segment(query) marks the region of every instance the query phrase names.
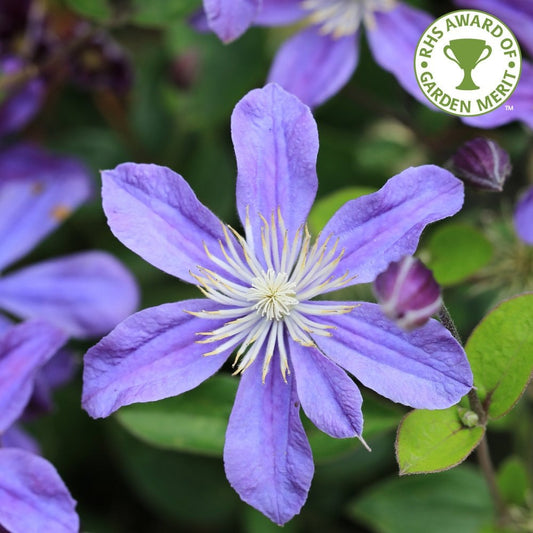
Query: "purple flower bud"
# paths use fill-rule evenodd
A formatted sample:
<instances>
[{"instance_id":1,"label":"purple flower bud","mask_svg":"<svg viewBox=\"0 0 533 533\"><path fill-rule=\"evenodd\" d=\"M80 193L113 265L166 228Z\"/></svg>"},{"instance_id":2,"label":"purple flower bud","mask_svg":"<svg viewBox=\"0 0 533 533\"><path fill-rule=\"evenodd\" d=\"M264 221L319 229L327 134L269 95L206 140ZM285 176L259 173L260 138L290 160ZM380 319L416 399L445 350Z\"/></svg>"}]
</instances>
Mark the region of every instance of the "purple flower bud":
<instances>
[{"instance_id":1,"label":"purple flower bud","mask_svg":"<svg viewBox=\"0 0 533 533\"><path fill-rule=\"evenodd\" d=\"M39 110L43 102L46 88L44 81L40 78L34 78L21 86L7 92L4 98L0 103L0 137L9 134L16 132L21 129L32 120ZM24 68L25 64L21 59L14 57L5 57L0 60L0 74L8 76L15 74Z\"/></svg>"},{"instance_id":2,"label":"purple flower bud","mask_svg":"<svg viewBox=\"0 0 533 533\"><path fill-rule=\"evenodd\" d=\"M190 49L185 51L175 58L171 66L170 75L172 81L177 88L185 91L191 89L198 79L200 63L200 55L198 50L194 49Z\"/></svg>"},{"instance_id":3,"label":"purple flower bud","mask_svg":"<svg viewBox=\"0 0 533 533\"><path fill-rule=\"evenodd\" d=\"M382 308L383 312L399 326L405 329L410 330L425 324L432 315L437 312L442 303L440 288L435 280L431 271L419 260L411 256L406 256L399 261L390 263L386 270L377 276L374 282L374 292Z\"/></svg>"},{"instance_id":4,"label":"purple flower bud","mask_svg":"<svg viewBox=\"0 0 533 533\"><path fill-rule=\"evenodd\" d=\"M452 171L459 177L468 184L476 188L489 191L501 192L505 182L511 172L512 168L509 156L494 140L480 137L468 141L462 145L452 158L451 163Z\"/></svg>"}]
</instances>

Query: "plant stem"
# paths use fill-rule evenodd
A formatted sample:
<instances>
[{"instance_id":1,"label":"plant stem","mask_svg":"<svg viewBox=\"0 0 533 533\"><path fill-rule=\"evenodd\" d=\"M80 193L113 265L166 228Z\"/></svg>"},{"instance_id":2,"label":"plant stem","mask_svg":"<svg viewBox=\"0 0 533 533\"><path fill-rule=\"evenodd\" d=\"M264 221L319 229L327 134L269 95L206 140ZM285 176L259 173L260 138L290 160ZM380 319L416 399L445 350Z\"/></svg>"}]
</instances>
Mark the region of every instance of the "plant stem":
<instances>
[{"instance_id":1,"label":"plant stem","mask_svg":"<svg viewBox=\"0 0 533 533\"><path fill-rule=\"evenodd\" d=\"M478 445L477 452L478 461L490 493L492 500L497 512L499 526L508 522L509 514L507 507L498 487L494 467L491 458L486 432ZM487 422L488 414L477 393L474 387L468 392L468 398L471 410L477 414L479 418L479 424L485 428ZM446 327L458 342L462 344L461 339L454 322L449 312L443 303L439 312L439 318L444 326Z\"/></svg>"},{"instance_id":2,"label":"plant stem","mask_svg":"<svg viewBox=\"0 0 533 533\"><path fill-rule=\"evenodd\" d=\"M477 454L478 462L482 471L492 499L497 511L498 521L499 525L501 526L507 523L509 518L509 512L498 487L494 467L491 458L486 432L477 448Z\"/></svg>"}]
</instances>

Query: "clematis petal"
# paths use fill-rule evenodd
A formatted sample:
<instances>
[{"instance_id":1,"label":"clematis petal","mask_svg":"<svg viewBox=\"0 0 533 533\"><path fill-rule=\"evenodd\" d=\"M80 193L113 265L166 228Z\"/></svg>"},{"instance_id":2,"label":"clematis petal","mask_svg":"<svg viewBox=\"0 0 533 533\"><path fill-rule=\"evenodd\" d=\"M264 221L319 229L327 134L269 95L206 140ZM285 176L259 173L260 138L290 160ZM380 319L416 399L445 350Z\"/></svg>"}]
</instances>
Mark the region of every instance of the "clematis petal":
<instances>
[{"instance_id":1,"label":"clematis petal","mask_svg":"<svg viewBox=\"0 0 533 533\"><path fill-rule=\"evenodd\" d=\"M1 314L0 315L0 337L5 332L13 325L13 321Z\"/></svg>"},{"instance_id":2,"label":"clematis petal","mask_svg":"<svg viewBox=\"0 0 533 533\"><path fill-rule=\"evenodd\" d=\"M399 260L403 255L412 255L416 249L421 232L427 224L450 216L459 211L463 203L464 195L463 183L449 172L432 164L410 168L393 177L377 192L348 202L335 213L322 232L324 238L331 235L339 238L339 249L344 248L344 255L333 275L341 276L347 272L352 276L356 276L352 283L363 283L372 281L390 262Z\"/></svg>"},{"instance_id":3,"label":"clematis petal","mask_svg":"<svg viewBox=\"0 0 533 533\"><path fill-rule=\"evenodd\" d=\"M393 401L421 409L443 409L456 403L472 388L473 380L472 373L464 351L460 345L439 322L432 320L422 327L409 332L400 329L387 319L376 304L361 303L348 315L323 315L322 323L336 327L332 337L322 337L314 339L319 348L331 359L354 375L361 383Z\"/></svg>"},{"instance_id":4,"label":"clematis petal","mask_svg":"<svg viewBox=\"0 0 533 533\"><path fill-rule=\"evenodd\" d=\"M18 448L24 450L33 454L40 455L41 451L40 447L36 440L31 435L21 428L17 423L8 428L5 432L3 432L0 438L0 447L7 448Z\"/></svg>"},{"instance_id":5,"label":"clematis petal","mask_svg":"<svg viewBox=\"0 0 533 533\"><path fill-rule=\"evenodd\" d=\"M278 83L295 95L306 104L312 107L320 105L340 90L349 80L356 68L359 54L358 43L358 34L338 38L321 34L318 27L312 26L301 31L285 42L280 48L277 53L268 76L268 81Z\"/></svg>"},{"instance_id":6,"label":"clematis petal","mask_svg":"<svg viewBox=\"0 0 533 533\"><path fill-rule=\"evenodd\" d=\"M36 147L29 145L16 145L0 152L0 271L4 268L27 253L62 222L73 210L90 196L90 179L87 170L74 159L54 156Z\"/></svg>"},{"instance_id":7,"label":"clematis petal","mask_svg":"<svg viewBox=\"0 0 533 533\"><path fill-rule=\"evenodd\" d=\"M513 220L515 229L519 237L526 243L533 246L533 187L530 187L519 201L517 204Z\"/></svg>"},{"instance_id":8,"label":"clematis petal","mask_svg":"<svg viewBox=\"0 0 533 533\"><path fill-rule=\"evenodd\" d=\"M299 512L306 500L314 469L310 447L299 417L299 404L293 377L289 374L284 383L279 367L279 355L275 354L272 360L272 368L262 384L262 365L257 360L243 373L227 429L224 453L224 462L227 479L243 500L257 509L279 525L284 524Z\"/></svg>"},{"instance_id":9,"label":"clematis petal","mask_svg":"<svg viewBox=\"0 0 533 533\"><path fill-rule=\"evenodd\" d=\"M122 406L138 402L153 401L177 395L195 387L216 372L231 353L231 347L216 355L202 356L206 353L219 347L224 341L215 342L207 345L198 343L198 333L221 327L227 320L209 320L193 316L187 312L214 311L220 310L220 305L206 299L201 299L161 305L138 312L124 321L85 354L84 363L82 406L94 418L107 416Z\"/></svg>"},{"instance_id":10,"label":"clematis petal","mask_svg":"<svg viewBox=\"0 0 533 533\"><path fill-rule=\"evenodd\" d=\"M393 9L386 11L378 11L374 13L374 23L366 25L369 46L376 61L382 68L392 73L405 90L422 103L430 107L434 107L424 95L416 80L413 65L413 59L419 38L434 19L428 14L398 1Z\"/></svg>"},{"instance_id":11,"label":"clematis petal","mask_svg":"<svg viewBox=\"0 0 533 533\"><path fill-rule=\"evenodd\" d=\"M268 219L280 209L286 227L289 233L289 243L296 231L305 221L314 200L318 184L316 172L316 160L318 149L318 134L316 124L308 107L276 84L269 84L264 88L251 91L237 104L232 115L232 137L236 155L238 171L237 186L237 206L242 223L246 227L247 209L257 249L261 249L261 214Z\"/></svg>"},{"instance_id":12,"label":"clematis petal","mask_svg":"<svg viewBox=\"0 0 533 533\"><path fill-rule=\"evenodd\" d=\"M22 413L31 396L37 372L57 351L66 341L66 336L58 329L43 321L31 321L11 327L0 339L0 433L12 425Z\"/></svg>"},{"instance_id":13,"label":"clematis petal","mask_svg":"<svg viewBox=\"0 0 533 533\"><path fill-rule=\"evenodd\" d=\"M64 349L60 349L37 373L35 378L33 392L30 400L25 409L23 416L24 419L35 417L51 411L53 407L52 393L55 388L59 387L72 379L77 368L77 362L74 355L70 350Z\"/></svg>"},{"instance_id":14,"label":"clematis petal","mask_svg":"<svg viewBox=\"0 0 533 533\"><path fill-rule=\"evenodd\" d=\"M138 305L138 290L132 275L112 256L103 252L85 252L47 261L19 270L0 279L0 306L12 313L25 318L42 317L62 328L71 335L81 337L102 335L110 331L115 325L133 312Z\"/></svg>"},{"instance_id":15,"label":"clematis petal","mask_svg":"<svg viewBox=\"0 0 533 533\"><path fill-rule=\"evenodd\" d=\"M62 533L74 533L79 531L79 519L75 511L76 504L54 467L47 461L40 457L19 449L0 449L0 470L3 474L0 478L0 526L13 533L47 532Z\"/></svg>"},{"instance_id":16,"label":"clematis petal","mask_svg":"<svg viewBox=\"0 0 533 533\"><path fill-rule=\"evenodd\" d=\"M263 4L262 7L255 18L254 23L259 25L270 26L284 25L293 23L305 17L308 13L303 9L301 7L301 0L263 0Z\"/></svg>"},{"instance_id":17,"label":"clematis petal","mask_svg":"<svg viewBox=\"0 0 533 533\"><path fill-rule=\"evenodd\" d=\"M307 416L318 428L333 437L342 438L360 436L362 432L363 420L361 409L362 397L355 383L346 375L345 371L329 360L317 349L313 347L304 347L289 338L289 347L291 360L293 364L298 397Z\"/></svg>"},{"instance_id":18,"label":"clematis petal","mask_svg":"<svg viewBox=\"0 0 533 533\"><path fill-rule=\"evenodd\" d=\"M533 56L533 3L522 0L456 0L456 4L461 7L477 9L487 12L501 19L512 30L522 46L526 49L529 54Z\"/></svg>"},{"instance_id":19,"label":"clematis petal","mask_svg":"<svg viewBox=\"0 0 533 533\"><path fill-rule=\"evenodd\" d=\"M469 117L461 117L462 121L471 126L481 128L495 128L513 121L518 120L522 121L533 129L533 64L523 59L520 79L514 92L504 104L490 112L482 115Z\"/></svg>"},{"instance_id":20,"label":"clematis petal","mask_svg":"<svg viewBox=\"0 0 533 533\"><path fill-rule=\"evenodd\" d=\"M151 164L126 163L102 173L103 187L103 206L111 230L120 241L144 259L161 270L191 283L197 283L189 271L196 271L196 265L205 265L207 258L204 245L214 254L219 250L219 240L224 240L222 224L216 216L198 200L191 188L181 176L167 168Z\"/></svg>"},{"instance_id":21,"label":"clematis petal","mask_svg":"<svg viewBox=\"0 0 533 533\"><path fill-rule=\"evenodd\" d=\"M261 7L262 0L203 0L203 4L208 23L210 27L219 37L224 42L230 42L241 36L248 28L254 20Z\"/></svg>"}]
</instances>

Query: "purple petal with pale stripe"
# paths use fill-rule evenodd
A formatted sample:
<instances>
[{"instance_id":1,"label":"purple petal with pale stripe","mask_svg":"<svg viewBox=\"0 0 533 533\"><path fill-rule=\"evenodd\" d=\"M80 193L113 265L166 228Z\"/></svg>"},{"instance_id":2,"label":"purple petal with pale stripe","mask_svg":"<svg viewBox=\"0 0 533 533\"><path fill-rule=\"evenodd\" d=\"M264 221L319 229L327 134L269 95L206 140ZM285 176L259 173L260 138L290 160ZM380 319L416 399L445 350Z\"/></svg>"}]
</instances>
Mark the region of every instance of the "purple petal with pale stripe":
<instances>
[{"instance_id":1,"label":"purple petal with pale stripe","mask_svg":"<svg viewBox=\"0 0 533 533\"><path fill-rule=\"evenodd\" d=\"M232 115L232 137L236 155L238 171L237 186L237 205L240 218L244 226L248 207L257 250L261 248L261 224L260 214L268 219L280 209L289 235L289 242L296 231L305 221L314 200L318 184L316 172L316 160L318 149L318 134L316 124L308 107L276 84L269 84L264 88L251 91L237 104Z\"/></svg>"},{"instance_id":2,"label":"purple petal with pale stripe","mask_svg":"<svg viewBox=\"0 0 533 533\"><path fill-rule=\"evenodd\" d=\"M339 38L335 38L330 35L322 35L318 27L312 26L301 31L289 39L281 46L277 53L268 76L268 81L278 83L288 91L294 94L303 102L311 107L318 106L337 93L349 80L356 68L359 54L358 41L358 34Z\"/></svg>"},{"instance_id":3,"label":"purple petal with pale stripe","mask_svg":"<svg viewBox=\"0 0 533 533\"><path fill-rule=\"evenodd\" d=\"M62 222L70 213L90 196L90 179L87 170L74 159L54 156L36 147L29 145L17 145L4 150L0 154L0 271L27 253Z\"/></svg>"},{"instance_id":4,"label":"purple petal with pale stripe","mask_svg":"<svg viewBox=\"0 0 533 533\"><path fill-rule=\"evenodd\" d=\"M526 243L533 246L533 187L528 189L528 190L518 202L514 215L514 223L515 229L519 237Z\"/></svg>"},{"instance_id":5,"label":"purple petal with pale stripe","mask_svg":"<svg viewBox=\"0 0 533 533\"><path fill-rule=\"evenodd\" d=\"M179 175L168 168L150 164L126 163L102 173L103 187L103 207L108 219L109 226L116 237L125 245L154 266L189 283L197 283L190 272L196 273L198 265L206 265L207 257L204 247L204 243L214 255L219 254L219 240L225 240L221 222L210 210L201 203L185 180Z\"/></svg>"},{"instance_id":6,"label":"purple petal with pale stripe","mask_svg":"<svg viewBox=\"0 0 533 533\"><path fill-rule=\"evenodd\" d=\"M523 122L533 129L533 64L523 59L520 79L514 92L505 103L492 111L483 115L468 117L461 117L461 120L468 125L480 128L494 128L518 120Z\"/></svg>"},{"instance_id":7,"label":"purple petal with pale stripe","mask_svg":"<svg viewBox=\"0 0 533 533\"><path fill-rule=\"evenodd\" d=\"M314 347L304 347L289 338L289 346L291 361L293 365L298 397L307 416L319 429L336 438L342 438L360 436L362 432L363 420L361 409L362 397L355 383L346 375L345 371L329 360Z\"/></svg>"},{"instance_id":8,"label":"purple petal with pale stripe","mask_svg":"<svg viewBox=\"0 0 533 533\"><path fill-rule=\"evenodd\" d=\"M533 3L529 0L456 0L455 2L458 6L463 7L477 9L487 12L501 19L512 30L522 46L526 49L529 54L533 57Z\"/></svg>"},{"instance_id":9,"label":"purple petal with pale stripe","mask_svg":"<svg viewBox=\"0 0 533 533\"><path fill-rule=\"evenodd\" d=\"M332 337L318 337L314 339L320 349L331 359L354 375L361 383L393 401L421 409L443 409L455 404L471 389L473 382L472 372L463 349L445 327L435 320L430 320L425 326L409 332L400 329L387 319L376 304L360 303L349 315L324 315L321 322L335 327Z\"/></svg>"},{"instance_id":10,"label":"purple petal with pale stripe","mask_svg":"<svg viewBox=\"0 0 533 533\"><path fill-rule=\"evenodd\" d=\"M375 25L366 25L369 46L376 61L380 66L394 75L402 87L420 102L429 107L434 107L428 100L421 90L416 80L413 65L413 60L419 38L433 20L431 16L424 12L399 2L391 11L378 11L374 13Z\"/></svg>"},{"instance_id":11,"label":"purple petal with pale stripe","mask_svg":"<svg viewBox=\"0 0 533 533\"><path fill-rule=\"evenodd\" d=\"M201 345L195 341L203 339L196 334L222 326L227 320L209 320L192 316L186 312L213 311L220 309L220 305L205 299L166 304L143 310L133 315L120 324L108 335L86 353L84 363L82 406L94 418L107 416L122 406L134 403L154 401L180 394L195 387L216 372L231 353L231 347L218 354L204 357L203 354L215 349L225 341Z\"/></svg>"},{"instance_id":12,"label":"purple petal with pale stripe","mask_svg":"<svg viewBox=\"0 0 533 533\"><path fill-rule=\"evenodd\" d=\"M348 202L336 212L324 228L322 236L332 235L339 239L339 249L345 249L344 255L333 275L341 276L347 272L352 276L356 276L352 283L361 283L373 281L380 272L384 271L390 262L399 260L403 255L411 255L415 252L421 232L427 224L453 215L462 207L464 195L463 183L449 172L432 164L418 167L411 167L392 178L377 192Z\"/></svg>"},{"instance_id":13,"label":"purple petal with pale stripe","mask_svg":"<svg viewBox=\"0 0 533 533\"><path fill-rule=\"evenodd\" d=\"M30 321L11 327L0 339L0 433L12 425L22 413L32 394L35 378L38 371L57 351L66 341L66 336L58 329L43 321Z\"/></svg>"},{"instance_id":14,"label":"purple petal with pale stripe","mask_svg":"<svg viewBox=\"0 0 533 533\"><path fill-rule=\"evenodd\" d=\"M128 316L136 309L138 302L138 288L132 276L113 256L103 252L86 252L44 262L19 270L0 279L0 306L12 313L24 318L42 317L62 328L71 335L81 337L102 335L108 332L119 322Z\"/></svg>"},{"instance_id":15,"label":"purple petal with pale stripe","mask_svg":"<svg viewBox=\"0 0 533 533\"><path fill-rule=\"evenodd\" d=\"M267 26L274 26L291 24L301 19L309 13L301 7L301 0L263 0L263 4L256 17L255 16L254 24Z\"/></svg>"},{"instance_id":16,"label":"purple petal with pale stripe","mask_svg":"<svg viewBox=\"0 0 533 533\"><path fill-rule=\"evenodd\" d=\"M262 4L261 0L203 0L203 4L208 23L210 27L219 37L222 41L227 43L240 37L248 28L253 22Z\"/></svg>"},{"instance_id":17,"label":"purple petal with pale stripe","mask_svg":"<svg viewBox=\"0 0 533 533\"><path fill-rule=\"evenodd\" d=\"M279 370L279 357L276 353L271 362L271 370L262 384L262 361L265 350L243 374L227 428L224 452L224 462L227 479L243 500L263 513L278 525L284 524L299 512L306 500L314 469L311 450L300 420L298 399L293 376L289 374L285 383Z\"/></svg>"},{"instance_id":18,"label":"purple petal with pale stripe","mask_svg":"<svg viewBox=\"0 0 533 533\"><path fill-rule=\"evenodd\" d=\"M77 533L79 529L79 519L75 511L76 504L54 467L47 461L40 457L19 449L0 449L0 471L2 475L0 479L0 526L12 533L36 533L40 532L61 533Z\"/></svg>"}]
</instances>

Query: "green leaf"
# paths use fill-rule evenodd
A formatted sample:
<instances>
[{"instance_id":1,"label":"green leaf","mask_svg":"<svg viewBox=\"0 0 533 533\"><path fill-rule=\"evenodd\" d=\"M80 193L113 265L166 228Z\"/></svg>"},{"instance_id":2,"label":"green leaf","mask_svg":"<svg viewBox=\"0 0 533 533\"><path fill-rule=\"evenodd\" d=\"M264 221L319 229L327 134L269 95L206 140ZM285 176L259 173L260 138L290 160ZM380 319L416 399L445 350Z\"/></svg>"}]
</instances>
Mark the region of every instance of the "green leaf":
<instances>
[{"instance_id":1,"label":"green leaf","mask_svg":"<svg viewBox=\"0 0 533 533\"><path fill-rule=\"evenodd\" d=\"M320 232L335 212L348 201L373 192L377 189L370 187L350 187L342 189L316 201L310 213L308 220L308 225L311 233L316 234Z\"/></svg>"},{"instance_id":2,"label":"green leaf","mask_svg":"<svg viewBox=\"0 0 533 533\"><path fill-rule=\"evenodd\" d=\"M508 503L518 505L524 505L526 502L526 498L530 485L526 468L522 461L517 457L509 457L500 467L497 474L497 483L504 500Z\"/></svg>"},{"instance_id":3,"label":"green leaf","mask_svg":"<svg viewBox=\"0 0 533 533\"><path fill-rule=\"evenodd\" d=\"M397 427L403 414L402 410L392 404L383 402L372 395L365 395L363 404L364 418L364 428L363 435L367 443L376 436L391 430ZM362 449L362 443L356 438L339 439L333 438L319 430L308 420L304 419L304 425L309 439L313 454L316 463L329 461L337 459L356 449Z\"/></svg>"},{"instance_id":4,"label":"green leaf","mask_svg":"<svg viewBox=\"0 0 533 533\"><path fill-rule=\"evenodd\" d=\"M225 478L222 460L218 459L158 449L150 446L133 437L117 424L107 424L109 440L113 447L113 456L126 477L127 486L138 494L139 501L153 509L155 514L176 523L176 527L169 531L227 530L239 505L239 499ZM139 531L154 531L148 525L146 529L141 526ZM190 526L184 527L183 521Z\"/></svg>"},{"instance_id":5,"label":"green leaf","mask_svg":"<svg viewBox=\"0 0 533 533\"><path fill-rule=\"evenodd\" d=\"M161 448L185 451L212 456L222 456L226 427L235 396L238 380L229 376L219 375L211 378L195 389L179 396L156 402L132 405L122 408L116 415L119 421L127 430L140 439L150 444Z\"/></svg>"},{"instance_id":6,"label":"green leaf","mask_svg":"<svg viewBox=\"0 0 533 533\"><path fill-rule=\"evenodd\" d=\"M407 474L436 472L449 469L463 461L479 443L484 433L484 428L480 426L470 428L463 425L460 419L457 405L443 410L415 410L408 414L402 421L398 431L396 451L401 474Z\"/></svg>"},{"instance_id":7,"label":"green leaf","mask_svg":"<svg viewBox=\"0 0 533 533\"><path fill-rule=\"evenodd\" d=\"M505 415L516 403L522 394L530 379L533 371L533 294L529 293L513 298L502 303L486 316L474 330L467 342L465 347L474 375L474 382L481 400L488 409L489 418L495 419Z\"/></svg>"},{"instance_id":8,"label":"green leaf","mask_svg":"<svg viewBox=\"0 0 533 533\"><path fill-rule=\"evenodd\" d=\"M473 227L462 223L450 223L439 228L432 234L427 247L429 258L426 262L428 266L433 272L435 278L441 285L448 286L456 284L468 278L489 262L492 255L492 246L482 233Z\"/></svg>"},{"instance_id":9,"label":"green leaf","mask_svg":"<svg viewBox=\"0 0 533 533\"><path fill-rule=\"evenodd\" d=\"M190 14L193 10L201 5L199 0L133 0L133 14L131 21L139 25L152 26L167 26L173 21Z\"/></svg>"},{"instance_id":10,"label":"green leaf","mask_svg":"<svg viewBox=\"0 0 533 533\"><path fill-rule=\"evenodd\" d=\"M112 15L112 11L110 6L108 0L65 0L68 7L82 16L102 22L110 19Z\"/></svg>"},{"instance_id":11,"label":"green leaf","mask_svg":"<svg viewBox=\"0 0 533 533\"><path fill-rule=\"evenodd\" d=\"M365 493L363 497L352 502L348 509L350 516L371 526L374 531L381 533L478 533L479 528L492 519L492 505L487 488L481 475L475 470L465 466L435 475L410 477L389 480L375 486Z\"/></svg>"}]
</instances>

